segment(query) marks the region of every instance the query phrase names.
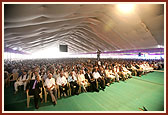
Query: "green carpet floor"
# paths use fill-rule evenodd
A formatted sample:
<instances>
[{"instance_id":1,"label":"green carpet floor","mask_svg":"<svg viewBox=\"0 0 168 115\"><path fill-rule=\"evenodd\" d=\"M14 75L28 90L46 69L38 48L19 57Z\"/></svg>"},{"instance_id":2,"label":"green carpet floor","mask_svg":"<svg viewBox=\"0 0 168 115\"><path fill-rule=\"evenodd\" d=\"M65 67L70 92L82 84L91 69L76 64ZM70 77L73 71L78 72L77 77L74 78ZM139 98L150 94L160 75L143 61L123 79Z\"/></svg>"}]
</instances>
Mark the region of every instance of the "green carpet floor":
<instances>
[{"instance_id":1,"label":"green carpet floor","mask_svg":"<svg viewBox=\"0 0 168 115\"><path fill-rule=\"evenodd\" d=\"M21 91L17 94L13 96L13 87L5 88L4 93L4 110L6 111L141 111L137 108L145 106L149 111L164 111L164 72L153 72L148 74L141 77L134 77L124 82L122 81L119 83L116 82L108 87L106 87L105 91L96 92L92 92L82 93L79 95L58 99L57 104L56 106L53 106L50 100L50 98L48 95L48 101L47 103L39 104L40 108L36 110L34 106L34 102L31 98L30 104L30 108L26 108L26 94Z\"/></svg>"}]
</instances>

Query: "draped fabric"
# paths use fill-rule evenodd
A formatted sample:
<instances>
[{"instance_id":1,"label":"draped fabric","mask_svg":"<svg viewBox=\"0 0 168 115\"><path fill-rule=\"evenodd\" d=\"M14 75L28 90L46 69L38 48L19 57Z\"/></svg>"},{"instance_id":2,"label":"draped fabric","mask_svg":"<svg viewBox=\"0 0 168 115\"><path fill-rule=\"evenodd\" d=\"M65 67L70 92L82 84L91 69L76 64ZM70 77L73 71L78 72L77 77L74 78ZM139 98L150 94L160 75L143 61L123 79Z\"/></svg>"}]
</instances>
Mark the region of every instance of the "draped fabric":
<instances>
[{"instance_id":1,"label":"draped fabric","mask_svg":"<svg viewBox=\"0 0 168 115\"><path fill-rule=\"evenodd\" d=\"M31 53L43 48L51 46L57 47L60 44L64 44L68 45L68 51L77 53L82 52L86 53L89 52L95 52L98 48L102 51L128 50L132 49L155 48L159 45L164 45L164 4L136 4L135 8L133 12L129 14L125 14L121 12L117 9L116 4L56 4L4 4L4 46L8 48L20 48L24 52L28 51Z\"/></svg>"}]
</instances>

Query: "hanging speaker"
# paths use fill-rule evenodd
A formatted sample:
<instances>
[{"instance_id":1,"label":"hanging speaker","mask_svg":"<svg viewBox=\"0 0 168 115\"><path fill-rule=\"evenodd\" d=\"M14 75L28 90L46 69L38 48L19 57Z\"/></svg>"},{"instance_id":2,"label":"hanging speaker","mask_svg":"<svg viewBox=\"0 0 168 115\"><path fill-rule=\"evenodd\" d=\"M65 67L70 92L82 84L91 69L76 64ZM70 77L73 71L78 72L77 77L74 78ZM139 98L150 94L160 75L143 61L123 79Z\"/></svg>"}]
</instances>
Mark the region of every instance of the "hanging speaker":
<instances>
[{"instance_id":1,"label":"hanging speaker","mask_svg":"<svg viewBox=\"0 0 168 115\"><path fill-rule=\"evenodd\" d=\"M59 48L60 52L68 52L68 45L59 45Z\"/></svg>"}]
</instances>

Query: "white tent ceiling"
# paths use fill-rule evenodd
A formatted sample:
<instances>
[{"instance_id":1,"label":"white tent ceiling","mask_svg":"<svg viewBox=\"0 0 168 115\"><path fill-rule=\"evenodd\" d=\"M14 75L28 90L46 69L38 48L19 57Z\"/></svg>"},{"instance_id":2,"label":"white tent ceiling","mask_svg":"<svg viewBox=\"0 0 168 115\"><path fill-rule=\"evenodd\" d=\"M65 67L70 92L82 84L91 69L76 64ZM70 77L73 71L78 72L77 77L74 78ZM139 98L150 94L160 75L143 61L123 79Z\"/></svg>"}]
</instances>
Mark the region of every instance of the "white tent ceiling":
<instances>
[{"instance_id":1,"label":"white tent ceiling","mask_svg":"<svg viewBox=\"0 0 168 115\"><path fill-rule=\"evenodd\" d=\"M164 4L136 4L133 12L128 14L124 14L118 10L115 4L5 4L4 9L4 43L5 47L14 48L21 48L23 51L34 52L40 49L52 46L56 46L56 47L60 44L67 44L70 52L94 52L98 49L103 51L122 50L132 49L151 48L155 47L158 45L164 45Z\"/></svg>"}]
</instances>

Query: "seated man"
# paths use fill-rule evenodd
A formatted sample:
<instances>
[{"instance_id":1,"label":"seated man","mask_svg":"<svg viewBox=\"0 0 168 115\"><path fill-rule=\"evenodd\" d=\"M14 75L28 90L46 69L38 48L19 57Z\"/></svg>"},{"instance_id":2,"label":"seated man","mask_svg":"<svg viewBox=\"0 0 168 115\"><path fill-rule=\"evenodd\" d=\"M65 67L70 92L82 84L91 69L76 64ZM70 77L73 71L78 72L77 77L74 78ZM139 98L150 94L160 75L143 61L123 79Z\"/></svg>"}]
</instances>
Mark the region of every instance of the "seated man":
<instances>
[{"instance_id":1,"label":"seated man","mask_svg":"<svg viewBox=\"0 0 168 115\"><path fill-rule=\"evenodd\" d=\"M29 95L34 95L34 99L35 107L37 110L39 108L38 103L39 98L42 103L42 98L40 98L39 94L41 93L41 89L39 88L42 88L42 81L39 80L39 75L38 77L37 75L35 80L30 80L27 85L26 89L28 89L25 91L29 92Z\"/></svg>"},{"instance_id":2,"label":"seated man","mask_svg":"<svg viewBox=\"0 0 168 115\"><path fill-rule=\"evenodd\" d=\"M89 80L85 79L84 73L83 75L83 70L80 70L79 74L78 75L78 79L79 83L83 88L86 93L87 91L86 87L88 86L88 81Z\"/></svg>"},{"instance_id":3,"label":"seated man","mask_svg":"<svg viewBox=\"0 0 168 115\"><path fill-rule=\"evenodd\" d=\"M56 105L57 103L57 90L55 86L55 79L53 78L51 72L50 74L49 72L48 77L45 81L45 85L47 89L47 90L49 93L51 97L53 104Z\"/></svg>"},{"instance_id":4,"label":"seated man","mask_svg":"<svg viewBox=\"0 0 168 115\"><path fill-rule=\"evenodd\" d=\"M48 77L49 72L50 74L50 70L47 70L43 76L42 79L42 81L45 81Z\"/></svg>"},{"instance_id":5,"label":"seated man","mask_svg":"<svg viewBox=\"0 0 168 115\"><path fill-rule=\"evenodd\" d=\"M106 73L106 77L109 78L110 78L110 83L114 82L115 80L115 73L113 73L112 67L109 67L109 71Z\"/></svg>"},{"instance_id":6,"label":"seated man","mask_svg":"<svg viewBox=\"0 0 168 115\"><path fill-rule=\"evenodd\" d=\"M123 68L122 66L124 73L129 77L127 78L132 78L132 76L131 73L132 75L131 71L130 71L126 68L124 64L123 63Z\"/></svg>"},{"instance_id":7,"label":"seated man","mask_svg":"<svg viewBox=\"0 0 168 115\"><path fill-rule=\"evenodd\" d=\"M105 87L104 81L102 77L102 75L101 77L96 67L95 70L93 73L93 78L96 79L97 79L97 80L100 85L102 90L104 91Z\"/></svg>"},{"instance_id":8,"label":"seated man","mask_svg":"<svg viewBox=\"0 0 168 115\"><path fill-rule=\"evenodd\" d=\"M86 70L85 76L85 80L86 78L90 84L90 89L91 91L95 91L99 92L99 91L96 86L96 83L93 77L91 72L89 71L91 70Z\"/></svg>"},{"instance_id":9,"label":"seated man","mask_svg":"<svg viewBox=\"0 0 168 115\"><path fill-rule=\"evenodd\" d=\"M6 71L4 71L4 77L5 87L11 86L10 85L9 73Z\"/></svg>"},{"instance_id":10,"label":"seated man","mask_svg":"<svg viewBox=\"0 0 168 115\"><path fill-rule=\"evenodd\" d=\"M147 69L142 62L141 64L140 62L139 68L140 66L140 68L143 72L144 75L147 74L148 70Z\"/></svg>"},{"instance_id":11,"label":"seated man","mask_svg":"<svg viewBox=\"0 0 168 115\"><path fill-rule=\"evenodd\" d=\"M35 80L36 76L39 76L40 81L41 79L41 77L37 71L36 71L32 72L32 73L30 77L31 80Z\"/></svg>"},{"instance_id":12,"label":"seated man","mask_svg":"<svg viewBox=\"0 0 168 115\"><path fill-rule=\"evenodd\" d=\"M117 72L116 73L113 66L112 69L112 74L115 75L115 78L118 83L119 83L119 77L120 77Z\"/></svg>"},{"instance_id":13,"label":"seated man","mask_svg":"<svg viewBox=\"0 0 168 115\"><path fill-rule=\"evenodd\" d=\"M127 78L126 75L123 70L122 66L117 66L116 69L118 74L121 78L124 82Z\"/></svg>"},{"instance_id":14,"label":"seated man","mask_svg":"<svg viewBox=\"0 0 168 115\"><path fill-rule=\"evenodd\" d=\"M139 65L139 63L138 65L136 62L135 67L137 71L137 76L141 77L141 76L143 73L142 67L141 69Z\"/></svg>"},{"instance_id":15,"label":"seated man","mask_svg":"<svg viewBox=\"0 0 168 115\"><path fill-rule=\"evenodd\" d=\"M66 97L68 88L67 85L67 80L65 76L64 77L64 73L65 72L61 71L60 75L57 79L56 83L57 83L58 86L59 84L60 93L62 97L64 93L64 97L65 95Z\"/></svg>"},{"instance_id":16,"label":"seated man","mask_svg":"<svg viewBox=\"0 0 168 115\"><path fill-rule=\"evenodd\" d=\"M76 95L80 94L78 92L79 88L79 85L77 83L77 79L75 75L74 76L74 72L71 72L68 78L68 82L70 83L71 91L72 91L72 95L76 94Z\"/></svg>"},{"instance_id":17,"label":"seated man","mask_svg":"<svg viewBox=\"0 0 168 115\"><path fill-rule=\"evenodd\" d=\"M131 71L131 72L133 76L137 76L137 68L133 65L135 64L129 64L127 67L128 70Z\"/></svg>"},{"instance_id":18,"label":"seated man","mask_svg":"<svg viewBox=\"0 0 168 115\"><path fill-rule=\"evenodd\" d=\"M24 70L22 74L17 80L14 84L15 93L13 94L16 94L18 90L18 86L24 85L24 91L26 91L26 87L28 79L28 75L26 70Z\"/></svg>"},{"instance_id":19,"label":"seated man","mask_svg":"<svg viewBox=\"0 0 168 115\"><path fill-rule=\"evenodd\" d=\"M147 70L147 72L149 72L153 71L154 68L150 66L148 62L145 62L144 65Z\"/></svg>"},{"instance_id":20,"label":"seated man","mask_svg":"<svg viewBox=\"0 0 168 115\"><path fill-rule=\"evenodd\" d=\"M105 68L105 77L106 85L109 86L110 84L111 78L109 78L109 67L107 65Z\"/></svg>"}]
</instances>

